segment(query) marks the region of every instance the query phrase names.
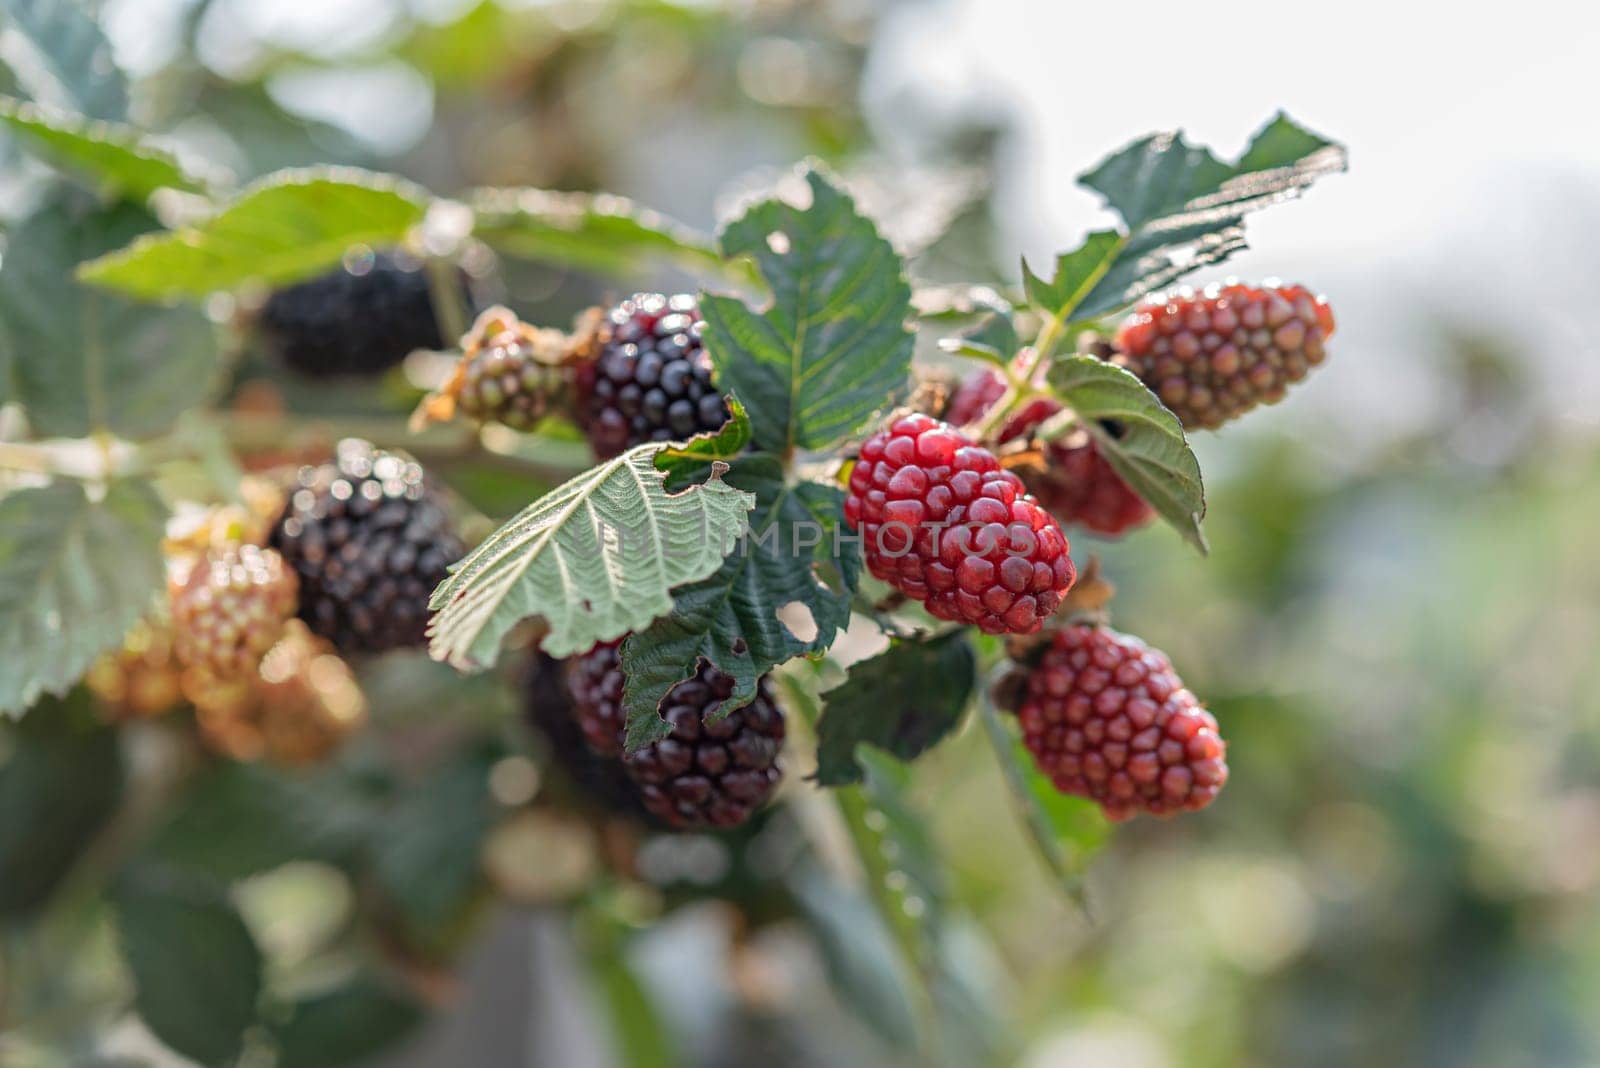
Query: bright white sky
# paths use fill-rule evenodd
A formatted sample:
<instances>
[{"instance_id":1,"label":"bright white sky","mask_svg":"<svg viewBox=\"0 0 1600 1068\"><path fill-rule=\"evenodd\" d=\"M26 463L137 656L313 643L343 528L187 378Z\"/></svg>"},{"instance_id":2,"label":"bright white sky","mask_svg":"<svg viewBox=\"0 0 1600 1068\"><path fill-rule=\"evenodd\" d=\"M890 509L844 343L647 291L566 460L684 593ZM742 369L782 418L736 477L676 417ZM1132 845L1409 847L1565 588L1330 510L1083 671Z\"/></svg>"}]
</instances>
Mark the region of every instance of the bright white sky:
<instances>
[{"instance_id":1,"label":"bright white sky","mask_svg":"<svg viewBox=\"0 0 1600 1068\"><path fill-rule=\"evenodd\" d=\"M1149 130L1180 127L1221 154L1237 153L1251 132L1277 108L1350 146L1352 173L1324 181L1302 204L1277 208L1249 224L1253 247L1219 272L1292 277L1328 291L1341 320L1325 382L1294 406L1301 415L1325 414L1347 428L1400 431L1427 394L1427 316L1437 313L1525 337L1527 358L1545 374L1551 415L1586 428L1600 427L1600 353L1594 309L1600 298L1600 118L1600 6L1532 0L1501 8L1356 0L1312 5L1246 0L1211 6L1193 3L1085 4L1044 0L935 0L903 4L881 33L893 43L874 70L871 93L883 126L900 92L938 101L952 114L1015 114L1019 132L1002 167L1002 219L1010 245L1041 261L1105 219L1093 196L1074 186L1073 177L1108 151Z\"/></svg>"}]
</instances>

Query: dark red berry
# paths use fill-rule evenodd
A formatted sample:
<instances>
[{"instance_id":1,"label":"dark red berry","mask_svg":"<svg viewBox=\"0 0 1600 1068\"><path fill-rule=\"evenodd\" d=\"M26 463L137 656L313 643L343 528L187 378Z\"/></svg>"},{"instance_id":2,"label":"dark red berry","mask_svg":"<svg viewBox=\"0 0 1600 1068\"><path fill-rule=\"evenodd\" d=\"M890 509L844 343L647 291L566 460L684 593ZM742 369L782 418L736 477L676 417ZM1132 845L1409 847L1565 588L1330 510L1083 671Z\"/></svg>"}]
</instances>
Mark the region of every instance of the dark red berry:
<instances>
[{"instance_id":1,"label":"dark red berry","mask_svg":"<svg viewBox=\"0 0 1600 1068\"><path fill-rule=\"evenodd\" d=\"M862 533L864 554L872 574L925 605L937 618L974 624L989 633L1033 634L1057 608L1076 577L1067 539L1056 522L1026 491L1017 476L1001 468L995 456L944 423L921 414L902 417L865 441L851 475L844 510L848 526Z\"/></svg>"},{"instance_id":2,"label":"dark red berry","mask_svg":"<svg viewBox=\"0 0 1600 1068\"><path fill-rule=\"evenodd\" d=\"M623 758L625 768L638 787L647 809L666 824L681 829L710 827L727 828L742 824L767 802L781 778L779 758L785 734L784 719L765 676L759 681L757 695L751 703L720 718L711 718L734 689L733 678L704 665L693 678L675 685L663 702L661 713L672 729L669 736Z\"/></svg>"},{"instance_id":3,"label":"dark red berry","mask_svg":"<svg viewBox=\"0 0 1600 1068\"><path fill-rule=\"evenodd\" d=\"M1141 811L1160 816L1201 809L1213 801L1227 780L1226 749L1214 718L1179 680L1166 656L1138 639L1101 626L1077 625L1057 631L1048 650L1027 675L1025 693L1017 710L1024 741L1041 770L1060 791L1096 800L1111 820L1125 820Z\"/></svg>"},{"instance_id":4,"label":"dark red berry","mask_svg":"<svg viewBox=\"0 0 1600 1068\"><path fill-rule=\"evenodd\" d=\"M576 375L582 422L596 455L605 460L643 442L683 440L703 432L718 430L730 416L725 399L713 384L712 369L701 342L702 322L694 295L639 294L611 309L601 329L596 357L578 367Z\"/></svg>"},{"instance_id":5,"label":"dark red berry","mask_svg":"<svg viewBox=\"0 0 1600 1068\"><path fill-rule=\"evenodd\" d=\"M427 483L420 465L407 458L375 449L363 440L347 439L339 443L334 462L303 469L269 541L300 578L300 615L315 633L331 641L341 653L379 652L424 643L430 594L445 577L447 566L463 556L464 548L440 499Z\"/></svg>"},{"instance_id":6,"label":"dark red berry","mask_svg":"<svg viewBox=\"0 0 1600 1068\"><path fill-rule=\"evenodd\" d=\"M1019 473L1029 491L1060 521L1079 525L1098 534L1115 537L1152 519L1155 511L1126 484L1105 459L1087 433L1076 431L1046 444L1043 467L1023 467ZM958 426L978 419L1005 393L1005 381L997 371L981 370L968 377L955 392L946 418ZM1042 396L1027 403L1000 429L1000 441L1024 440L1039 425L1062 409L1059 403Z\"/></svg>"},{"instance_id":7,"label":"dark red berry","mask_svg":"<svg viewBox=\"0 0 1600 1068\"><path fill-rule=\"evenodd\" d=\"M590 749L599 756L618 757L622 754L626 717L622 702L625 679L620 666L620 642L601 643L587 652L566 661L566 684L575 709L577 722Z\"/></svg>"},{"instance_id":8,"label":"dark red berry","mask_svg":"<svg viewBox=\"0 0 1600 1068\"><path fill-rule=\"evenodd\" d=\"M268 350L287 366L303 374L316 377L376 374L398 363L416 349L443 349L445 342L434 314L428 275L420 263L395 254L383 253L274 292L262 308L256 323ZM458 274L463 300L472 304L465 274Z\"/></svg>"},{"instance_id":9,"label":"dark red berry","mask_svg":"<svg viewBox=\"0 0 1600 1068\"><path fill-rule=\"evenodd\" d=\"M1232 284L1208 286L1200 295L1187 288L1149 303L1130 316L1116 333L1111 361L1128 369L1146 383L1188 428L1214 429L1257 406L1280 401L1291 384L1300 380L1325 359L1325 343L1335 330L1334 318L1326 300L1302 286L1269 283L1259 287Z\"/></svg>"}]
</instances>

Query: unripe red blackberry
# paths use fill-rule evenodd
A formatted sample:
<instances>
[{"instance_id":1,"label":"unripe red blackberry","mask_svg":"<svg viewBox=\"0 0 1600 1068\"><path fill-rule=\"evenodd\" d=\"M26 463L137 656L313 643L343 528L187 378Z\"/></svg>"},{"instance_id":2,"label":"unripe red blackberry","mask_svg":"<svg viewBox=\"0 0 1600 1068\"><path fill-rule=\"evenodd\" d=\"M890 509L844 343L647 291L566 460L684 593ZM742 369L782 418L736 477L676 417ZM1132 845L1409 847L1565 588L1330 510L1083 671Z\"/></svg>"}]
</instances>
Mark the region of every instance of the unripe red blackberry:
<instances>
[{"instance_id":1,"label":"unripe red blackberry","mask_svg":"<svg viewBox=\"0 0 1600 1068\"><path fill-rule=\"evenodd\" d=\"M763 675L753 702L716 720L709 718L732 693L735 680L712 668L702 665L695 677L675 685L663 701L662 714L673 730L669 736L624 758L624 767L639 789L645 806L656 817L673 828L735 827L746 822L771 796L781 777L779 757L785 734L784 716L773 698L769 679Z\"/></svg>"},{"instance_id":2,"label":"unripe red blackberry","mask_svg":"<svg viewBox=\"0 0 1600 1068\"><path fill-rule=\"evenodd\" d=\"M1273 404L1325 358L1325 343L1336 327L1328 302L1302 286L1269 283L1258 287L1232 283L1207 287L1200 295L1186 288L1141 307L1124 322L1116 334L1111 361L1130 370L1149 386L1188 428L1214 429L1260 404Z\"/></svg>"},{"instance_id":3,"label":"unripe red blackberry","mask_svg":"<svg viewBox=\"0 0 1600 1068\"><path fill-rule=\"evenodd\" d=\"M339 443L334 462L304 469L269 540L300 577L300 618L344 654L371 653L424 644L428 602L433 589L445 578L447 566L462 556L465 548L454 532L448 514L416 461L376 449L367 442L349 438Z\"/></svg>"},{"instance_id":4,"label":"unripe red blackberry","mask_svg":"<svg viewBox=\"0 0 1600 1068\"><path fill-rule=\"evenodd\" d=\"M521 322L506 308L492 308L483 314L463 341L463 361L458 378L452 385L456 402L466 415L482 423L497 422L518 431L530 430L565 397L570 373L561 363L566 338L557 331L542 331Z\"/></svg>"},{"instance_id":5,"label":"unripe red blackberry","mask_svg":"<svg viewBox=\"0 0 1600 1068\"><path fill-rule=\"evenodd\" d=\"M724 398L713 383L712 368L701 341L702 322L694 295L639 294L612 309L599 329L595 356L576 368L581 419L596 455L605 460L643 442L681 440L722 427L730 415Z\"/></svg>"},{"instance_id":6,"label":"unripe red blackberry","mask_svg":"<svg viewBox=\"0 0 1600 1068\"><path fill-rule=\"evenodd\" d=\"M1002 469L992 453L974 444L950 426L923 414L899 418L864 442L850 478L844 509L846 524L862 533L864 553L871 573L925 605L937 618L974 624L989 633L1031 634L1055 611L1076 577L1067 539L1054 519L1027 493L1017 476Z\"/></svg>"},{"instance_id":7,"label":"unripe red blackberry","mask_svg":"<svg viewBox=\"0 0 1600 1068\"><path fill-rule=\"evenodd\" d=\"M1074 625L1057 632L1045 653L1028 674L1018 713L1024 742L1040 768L1058 790L1096 800L1111 820L1125 820L1141 811L1160 816L1203 808L1215 798L1228 778L1225 750L1215 719L1181 683L1166 656L1134 637L1101 626Z\"/></svg>"},{"instance_id":8,"label":"unripe red blackberry","mask_svg":"<svg viewBox=\"0 0 1600 1068\"><path fill-rule=\"evenodd\" d=\"M244 677L254 672L265 654L283 635L285 623L296 613L297 579L277 551L247 544L209 551L178 568L168 591L174 654L181 664L223 680Z\"/></svg>"},{"instance_id":9,"label":"unripe red blackberry","mask_svg":"<svg viewBox=\"0 0 1600 1068\"><path fill-rule=\"evenodd\" d=\"M1147 522L1154 516L1154 510L1125 483L1100 453L1088 433L1078 430L1045 445L1043 466L1025 466L1017 470L1027 488L1047 510L1063 522L1076 524L1101 535L1116 536ZM956 390L945 418L960 426L980 418L1005 392L1005 381L997 371L979 370L967 378ZM1000 441L1024 441L1033 429L1061 410L1059 403L1042 396L1027 403L1000 428Z\"/></svg>"},{"instance_id":10,"label":"unripe red blackberry","mask_svg":"<svg viewBox=\"0 0 1600 1068\"><path fill-rule=\"evenodd\" d=\"M400 255L381 253L273 293L260 311L256 324L269 352L295 371L314 377L375 374L397 364L415 349L441 349L447 344L435 317L428 274L422 265ZM464 302L472 303L465 274L457 273Z\"/></svg>"}]
</instances>

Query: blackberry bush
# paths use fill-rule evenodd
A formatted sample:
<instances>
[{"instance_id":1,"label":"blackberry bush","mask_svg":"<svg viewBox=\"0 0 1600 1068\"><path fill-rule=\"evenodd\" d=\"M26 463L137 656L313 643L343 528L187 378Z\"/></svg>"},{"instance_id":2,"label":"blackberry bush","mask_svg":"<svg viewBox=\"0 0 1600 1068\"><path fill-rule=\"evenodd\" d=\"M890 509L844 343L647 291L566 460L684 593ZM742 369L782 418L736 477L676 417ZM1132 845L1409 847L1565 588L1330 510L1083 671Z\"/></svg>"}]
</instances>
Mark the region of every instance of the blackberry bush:
<instances>
[{"instance_id":1,"label":"blackberry bush","mask_svg":"<svg viewBox=\"0 0 1600 1068\"><path fill-rule=\"evenodd\" d=\"M957 288L919 284L904 251L938 238L867 216L843 184L813 164L737 209L712 238L611 195L473 187L517 122L457 161L429 141L414 161L461 187L448 198L396 177L348 168L287 169L243 185L214 179L126 122L126 88L90 17L71 4L73 55L49 55L40 17L6 23L34 62L7 70L0 124L92 181L89 197L44 182L25 218L6 218L0 314L0 712L31 718L0 733L0 911L9 931L60 901L110 919L132 996L117 1003L180 1061L378 1061L391 1032L449 986L449 957L505 875L577 858L559 882L582 913L577 943L606 950L605 989L639 996L627 941L661 901L644 883L717 885L718 829L745 826L751 875L770 881L846 965L862 902L874 908L872 946L904 957L873 973L914 985L873 1002L907 1007L894 1049L941 1050L952 1036L902 1033L954 1018L964 1038L991 1033L948 974L951 917L964 912L921 813L938 786L915 761L976 715L1040 856L1071 889L1110 821L1214 804L1229 774L1219 726L1164 656L1106 622L1111 584L1089 557L1075 562L1062 523L1112 535L1158 520L1203 549L1204 477L1184 430L1218 426L1279 395L1327 356L1329 305L1302 287L1234 284L1140 301L1242 247L1247 218L1343 166L1342 149L1279 115L1231 162L1172 133L1136 140L1081 178L1116 217L1046 269ZM352 937L290 962L236 912L296 860L338 867ZM321 396L228 380L215 321L273 287L253 323L274 358L306 376L373 375L426 348L402 373ZM975 362L949 410L915 387L935 349ZM515 700L548 744L542 765L513 750L500 713ZM612 306L593 275L685 281L682 294L640 293ZM411 647L464 672L486 672L509 644L527 670L465 681L418 656L367 657ZM663 167L708 165L671 138L655 138ZM507 295L473 324L469 276ZM52 74L44 96L94 113L25 104L39 70ZM308 997L286 974L352 976ZM595 302L570 332L541 318ZM574 820L551 810L571 802L620 818ZM362 744L332 759L368 716L383 711ZM802 779L779 798L784 760L799 760ZM952 1058L982 1064L1003 1055L962 1045ZM94 1035L73 1035L73 1050L105 1060ZM194 715L128 724L186 701ZM733 938L736 956L759 965L750 939ZM99 1028L99 1006L62 1013Z\"/></svg>"}]
</instances>

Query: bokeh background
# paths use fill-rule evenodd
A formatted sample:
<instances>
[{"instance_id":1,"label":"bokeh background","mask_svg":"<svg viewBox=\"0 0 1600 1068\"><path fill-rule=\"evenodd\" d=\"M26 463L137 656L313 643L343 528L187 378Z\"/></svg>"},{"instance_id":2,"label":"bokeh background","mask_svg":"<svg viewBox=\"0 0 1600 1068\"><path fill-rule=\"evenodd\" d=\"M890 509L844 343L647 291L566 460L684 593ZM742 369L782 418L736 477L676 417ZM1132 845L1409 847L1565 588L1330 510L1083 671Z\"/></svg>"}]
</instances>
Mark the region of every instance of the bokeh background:
<instances>
[{"instance_id":1,"label":"bokeh background","mask_svg":"<svg viewBox=\"0 0 1600 1068\"><path fill-rule=\"evenodd\" d=\"M1524 1066L1600 1064L1600 562L1600 346L1590 323L1600 280L1600 141L1592 136L1600 10L1533 0L1493 19L1370 0L1287 9L1282 3L1082 5L1039 0L808 0L544 2L521 0L110 0L104 5L120 62L139 78L141 118L244 178L289 164L344 161L403 173L443 192L485 183L617 191L706 229L800 157L816 154L839 168L931 281L1007 283L1107 219L1073 176L1138 134L1173 127L1230 154L1277 108L1350 147L1351 172L1250 223L1251 248L1214 273L1301 281L1328 293L1340 321L1329 365L1282 405L1195 443L1209 481L1211 558L1200 560L1164 528L1095 547L1120 586L1116 620L1165 650L1222 721L1234 777L1219 803L1198 816L1119 830L1089 872L1092 922L1063 899L1026 846L975 724L916 765L915 786L969 914L959 970L1001 1036L971 1060L1039 1066L1378 1065ZM741 920L714 898L651 907L625 938L568 908L492 905L467 939L459 969L430 976L439 1008L380 1062L388 1065L901 1064L916 1058L842 1005L856 996L794 922L755 923L783 828L739 864ZM81 1064L70 1037L118 987L94 919L68 916L47 930L7 933L2 1064ZM282 970L350 905L336 877L303 863L252 880L245 913ZM507 276L508 295L525 318L557 323L616 290L612 282L525 266ZM404 665L368 682L381 728L432 715L427 665ZM734 861L728 846L707 840L657 850L661 880L718 881ZM173 1063L131 1024L94 1054ZM23 201L38 173L8 158L4 196ZM484 691L464 717L508 715L509 698Z\"/></svg>"}]
</instances>

